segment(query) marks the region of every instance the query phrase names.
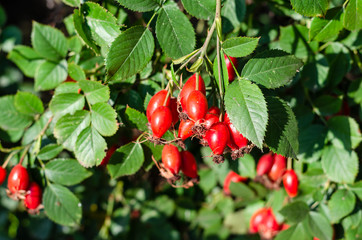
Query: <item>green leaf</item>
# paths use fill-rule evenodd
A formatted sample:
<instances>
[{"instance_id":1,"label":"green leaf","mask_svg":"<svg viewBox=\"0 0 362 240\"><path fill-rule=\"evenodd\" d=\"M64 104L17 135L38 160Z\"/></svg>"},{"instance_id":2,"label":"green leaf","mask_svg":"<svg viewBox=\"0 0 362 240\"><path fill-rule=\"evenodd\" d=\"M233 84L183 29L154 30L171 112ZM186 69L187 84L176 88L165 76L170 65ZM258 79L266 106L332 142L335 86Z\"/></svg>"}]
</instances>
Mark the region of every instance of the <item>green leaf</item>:
<instances>
[{"instance_id":1,"label":"green leaf","mask_svg":"<svg viewBox=\"0 0 362 240\"><path fill-rule=\"evenodd\" d=\"M291 81L293 77L303 64L302 61L291 55L283 51L279 50L270 50L259 54L247 62L242 71L241 76L246 79L257 83L262 85L267 88L277 88L283 86L287 84Z\"/></svg>"},{"instance_id":2,"label":"green leaf","mask_svg":"<svg viewBox=\"0 0 362 240\"><path fill-rule=\"evenodd\" d=\"M311 17L312 16L323 15L326 13L328 6L328 0L291 0L291 4L292 4L294 10L302 15Z\"/></svg>"},{"instance_id":3,"label":"green leaf","mask_svg":"<svg viewBox=\"0 0 362 240\"><path fill-rule=\"evenodd\" d=\"M325 18L322 18L316 17L312 20L309 33L309 37L310 41L314 40L324 42L332 41L336 39L338 36L339 32L343 29L343 25L341 21L340 20L341 16L341 12L340 8L336 8L328 10L327 14Z\"/></svg>"},{"instance_id":4,"label":"green leaf","mask_svg":"<svg viewBox=\"0 0 362 240\"><path fill-rule=\"evenodd\" d=\"M26 145L34 141L39 135L42 130L49 121L51 121L52 114L51 111L47 110L49 111L44 112L36 122L24 132L24 135L21 142L22 145Z\"/></svg>"},{"instance_id":5,"label":"green leaf","mask_svg":"<svg viewBox=\"0 0 362 240\"><path fill-rule=\"evenodd\" d=\"M336 113L341 109L342 105L342 99L337 97L335 97L328 95L323 95L314 100L314 104L319 111L323 116L328 116L332 115Z\"/></svg>"},{"instance_id":6,"label":"green leaf","mask_svg":"<svg viewBox=\"0 0 362 240\"><path fill-rule=\"evenodd\" d=\"M35 73L35 89L38 90L50 90L55 88L56 87L67 78L68 73L67 72L67 68L68 68L66 60L61 60L63 61L57 62L58 63L46 61L39 65Z\"/></svg>"},{"instance_id":7,"label":"green leaf","mask_svg":"<svg viewBox=\"0 0 362 240\"><path fill-rule=\"evenodd\" d=\"M258 42L260 38L244 37L233 37L235 38L230 38L223 42L222 47L226 54L233 57L244 57L254 52L258 44Z\"/></svg>"},{"instance_id":8,"label":"green leaf","mask_svg":"<svg viewBox=\"0 0 362 240\"><path fill-rule=\"evenodd\" d=\"M356 200L354 193L348 190L344 189L340 189L335 192L328 203L328 206L330 210L330 215L332 223L338 223L340 220L342 218L350 213L351 213L355 206Z\"/></svg>"},{"instance_id":9,"label":"green leaf","mask_svg":"<svg viewBox=\"0 0 362 240\"><path fill-rule=\"evenodd\" d=\"M42 160L49 160L54 158L54 157L58 156L59 153L62 152L63 148L61 145L55 144L48 144L40 150L37 156L37 158L38 158Z\"/></svg>"},{"instance_id":10,"label":"green leaf","mask_svg":"<svg viewBox=\"0 0 362 240\"><path fill-rule=\"evenodd\" d=\"M117 115L115 111L111 106L106 103L97 103L92 106L91 111L92 126L102 135L105 136L111 136L115 134L118 128L117 122L116 117L117 119Z\"/></svg>"},{"instance_id":11,"label":"green leaf","mask_svg":"<svg viewBox=\"0 0 362 240\"><path fill-rule=\"evenodd\" d=\"M56 184L49 184L46 188L43 195L43 203L45 212L48 217L53 221L59 224L67 226L74 226L79 224L82 216L82 205L74 194L66 188L60 185Z\"/></svg>"},{"instance_id":12,"label":"green leaf","mask_svg":"<svg viewBox=\"0 0 362 240\"><path fill-rule=\"evenodd\" d=\"M66 56L67 52L67 42L65 37L61 31L52 27L40 24L34 21L32 30L31 37L32 44L36 52L43 57L49 60L53 61L57 61L62 59Z\"/></svg>"},{"instance_id":13,"label":"green leaf","mask_svg":"<svg viewBox=\"0 0 362 240\"><path fill-rule=\"evenodd\" d=\"M56 95L67 93L74 93L78 94L79 86L78 82L65 82L61 84L55 89L54 97Z\"/></svg>"},{"instance_id":14,"label":"green leaf","mask_svg":"<svg viewBox=\"0 0 362 240\"><path fill-rule=\"evenodd\" d=\"M194 16L199 19L203 19L208 20L213 19L214 15L215 15L216 5L216 1L212 0L182 0L182 3L187 12L193 16Z\"/></svg>"},{"instance_id":15,"label":"green leaf","mask_svg":"<svg viewBox=\"0 0 362 240\"><path fill-rule=\"evenodd\" d=\"M85 80L86 78L86 76L82 68L78 65L72 62L73 63L69 63L68 68L68 73L70 77L76 81Z\"/></svg>"},{"instance_id":16,"label":"green leaf","mask_svg":"<svg viewBox=\"0 0 362 240\"><path fill-rule=\"evenodd\" d=\"M133 11L140 12L146 12L154 10L158 7L158 4L156 0L117 0L121 5Z\"/></svg>"},{"instance_id":17,"label":"green leaf","mask_svg":"<svg viewBox=\"0 0 362 240\"><path fill-rule=\"evenodd\" d=\"M244 177L254 178L256 174L255 169L255 161L253 157L249 154L247 154L237 160L238 162L238 168L236 172L240 175Z\"/></svg>"},{"instance_id":18,"label":"green leaf","mask_svg":"<svg viewBox=\"0 0 362 240\"><path fill-rule=\"evenodd\" d=\"M293 239L304 240L309 240L313 237L309 234L308 228L305 222L302 222L290 227L286 230L282 231L276 236L275 240L289 240Z\"/></svg>"},{"instance_id":19,"label":"green leaf","mask_svg":"<svg viewBox=\"0 0 362 240\"><path fill-rule=\"evenodd\" d=\"M18 112L15 106L15 98L13 95L10 95L6 96L0 97L0 128L4 130L19 130L24 129L32 123L32 117L29 116L22 113Z\"/></svg>"},{"instance_id":20,"label":"green leaf","mask_svg":"<svg viewBox=\"0 0 362 240\"><path fill-rule=\"evenodd\" d=\"M68 47L70 52L79 53L81 52L83 45L84 45L79 36L76 35L69 38L67 40ZM71 25L72 23L74 27L73 19L72 17L71 21L72 19Z\"/></svg>"},{"instance_id":21,"label":"green leaf","mask_svg":"<svg viewBox=\"0 0 362 240\"><path fill-rule=\"evenodd\" d=\"M303 221L308 214L309 210L309 208L307 204L301 201L295 201L285 206L279 211L288 221L296 223Z\"/></svg>"},{"instance_id":22,"label":"green leaf","mask_svg":"<svg viewBox=\"0 0 362 240\"><path fill-rule=\"evenodd\" d=\"M141 131L147 131L148 129L147 125L148 121L146 115L130 107L127 107L125 113L126 118L126 122L130 127L139 129Z\"/></svg>"},{"instance_id":23,"label":"green leaf","mask_svg":"<svg viewBox=\"0 0 362 240\"><path fill-rule=\"evenodd\" d=\"M119 34L121 33L120 28L117 24L117 19L109 12L98 4L91 2L85 2L82 6L80 11L83 15L85 19L86 24L81 27L89 29L90 37L95 43L103 48L108 49L110 45Z\"/></svg>"},{"instance_id":24,"label":"green leaf","mask_svg":"<svg viewBox=\"0 0 362 240\"><path fill-rule=\"evenodd\" d=\"M358 156L354 151L346 150L342 148L338 148L334 146L328 146L323 150L322 159L322 166L324 171L327 175L330 180L340 183L353 183L356 176L358 172Z\"/></svg>"},{"instance_id":25,"label":"green leaf","mask_svg":"<svg viewBox=\"0 0 362 240\"><path fill-rule=\"evenodd\" d=\"M362 200L362 180L361 180L357 182L352 185L349 186L350 190L351 190L357 195L360 200Z\"/></svg>"},{"instance_id":26,"label":"green leaf","mask_svg":"<svg viewBox=\"0 0 362 240\"><path fill-rule=\"evenodd\" d=\"M351 83L348 90L348 97L353 98L354 102L358 103L358 104L362 103L362 78L358 80L355 80L352 82Z\"/></svg>"},{"instance_id":27,"label":"green leaf","mask_svg":"<svg viewBox=\"0 0 362 240\"><path fill-rule=\"evenodd\" d=\"M314 41L308 43L309 36L309 30L306 26L300 25L290 25L285 27L280 27L279 47L283 50L294 55L298 58L307 60L309 55L319 51L318 50L319 45L318 42Z\"/></svg>"},{"instance_id":28,"label":"green leaf","mask_svg":"<svg viewBox=\"0 0 362 240\"><path fill-rule=\"evenodd\" d=\"M54 95L51 101L49 106L54 115L64 115L68 113L72 114L78 110L80 110L84 107L85 101L83 96L79 94L75 93L66 93L62 94Z\"/></svg>"},{"instance_id":29,"label":"green leaf","mask_svg":"<svg viewBox=\"0 0 362 240\"><path fill-rule=\"evenodd\" d=\"M314 236L321 240L328 240L332 239L333 231L331 224L326 217L319 213L310 211L307 220L308 226L313 236Z\"/></svg>"},{"instance_id":30,"label":"green leaf","mask_svg":"<svg viewBox=\"0 0 362 240\"><path fill-rule=\"evenodd\" d=\"M42 101L35 95L29 92L24 92L18 91L14 99L14 104L16 108L19 112L30 116L43 113L44 109Z\"/></svg>"},{"instance_id":31,"label":"green leaf","mask_svg":"<svg viewBox=\"0 0 362 240\"><path fill-rule=\"evenodd\" d=\"M101 53L100 52L99 48L95 43L91 36L91 31L87 25L86 20L83 16L80 10L76 9L74 10L73 19L74 25L76 32L81 39L97 54Z\"/></svg>"},{"instance_id":32,"label":"green leaf","mask_svg":"<svg viewBox=\"0 0 362 240\"><path fill-rule=\"evenodd\" d=\"M13 48L11 52L9 53L8 58L9 59L15 63L21 70L24 74L26 76L32 78L36 75L35 74L37 67L45 61L38 53L34 51L34 49L27 46L19 45L18 45Z\"/></svg>"},{"instance_id":33,"label":"green leaf","mask_svg":"<svg viewBox=\"0 0 362 240\"><path fill-rule=\"evenodd\" d=\"M267 108L265 100L263 95L261 91L257 85L250 82L241 80L243 81L235 81L230 85L226 91L225 98L225 107L229 117L232 123L239 132L245 137L255 144L257 147L262 148L263 142L265 135L268 118Z\"/></svg>"},{"instance_id":34,"label":"green leaf","mask_svg":"<svg viewBox=\"0 0 362 240\"><path fill-rule=\"evenodd\" d=\"M95 128L89 126L82 131L79 135L76 142L75 147L75 155L80 164L85 167L89 167L98 166L106 155L107 144L102 136L98 132Z\"/></svg>"},{"instance_id":35,"label":"green leaf","mask_svg":"<svg viewBox=\"0 0 362 240\"><path fill-rule=\"evenodd\" d=\"M108 81L117 80L121 80L131 76L143 70L152 57L154 50L154 40L152 34L149 29L145 28L141 26L137 26L128 29L124 32L119 35L113 42L111 46L108 54L106 58L106 65L108 76Z\"/></svg>"},{"instance_id":36,"label":"green leaf","mask_svg":"<svg viewBox=\"0 0 362 240\"><path fill-rule=\"evenodd\" d=\"M188 19L180 10L175 3L171 2L163 6L161 11L157 19L156 28L156 35L159 42L163 50L167 55L173 59L180 58L190 53L194 50L195 44L195 35L194 30L192 25Z\"/></svg>"},{"instance_id":37,"label":"green leaf","mask_svg":"<svg viewBox=\"0 0 362 240\"><path fill-rule=\"evenodd\" d=\"M53 182L56 183L68 186L72 186L81 182L92 175L92 173L84 168L74 159L54 159L45 165L45 173L48 179Z\"/></svg>"},{"instance_id":38,"label":"green leaf","mask_svg":"<svg viewBox=\"0 0 362 240\"><path fill-rule=\"evenodd\" d=\"M109 100L110 96L110 91L108 86L103 85L99 82L92 81L86 80L82 80L78 82L80 87L84 93L85 97L86 97L88 102L93 105L93 104L101 102L106 102Z\"/></svg>"},{"instance_id":39,"label":"green leaf","mask_svg":"<svg viewBox=\"0 0 362 240\"><path fill-rule=\"evenodd\" d=\"M304 66L303 69L302 73L302 77L305 81L305 85L312 91L316 91L326 86L328 82L327 83L328 78L328 74L331 68L326 58L323 54L317 54L315 58Z\"/></svg>"},{"instance_id":40,"label":"green leaf","mask_svg":"<svg viewBox=\"0 0 362 240\"><path fill-rule=\"evenodd\" d=\"M221 8L222 24L223 32L229 32L240 27L241 24L244 19L246 11L246 7L245 0L226 0L223 5L222 10Z\"/></svg>"},{"instance_id":41,"label":"green leaf","mask_svg":"<svg viewBox=\"0 0 362 240\"><path fill-rule=\"evenodd\" d=\"M115 178L127 175L131 175L134 174L141 168L144 161L144 155L143 150L141 144L137 142L138 143L129 143L119 148L112 156L110 161L107 166L109 172L112 178Z\"/></svg>"},{"instance_id":42,"label":"green leaf","mask_svg":"<svg viewBox=\"0 0 362 240\"><path fill-rule=\"evenodd\" d=\"M343 23L345 28L352 31L362 29L362 0L350 0L345 10Z\"/></svg>"},{"instance_id":43,"label":"green leaf","mask_svg":"<svg viewBox=\"0 0 362 240\"><path fill-rule=\"evenodd\" d=\"M268 108L269 118L266 135L265 138L265 142L272 151L287 157L297 158L299 148L298 135L298 124L296 120L295 116L292 110L287 103L280 99L276 97L267 97L266 99Z\"/></svg>"},{"instance_id":44,"label":"green leaf","mask_svg":"<svg viewBox=\"0 0 362 240\"><path fill-rule=\"evenodd\" d=\"M233 196L239 197L246 201L247 200L249 200L255 197L255 194L252 189L249 188L246 184L239 182L230 182L230 190Z\"/></svg>"},{"instance_id":45,"label":"green leaf","mask_svg":"<svg viewBox=\"0 0 362 240\"><path fill-rule=\"evenodd\" d=\"M75 146L78 135L82 132L82 130L89 126L90 122L90 113L87 111L81 110L76 112L75 111L74 115L68 114L59 119L56 124L54 128L54 134L58 141L58 143L62 144L65 148L71 151L74 151L74 146Z\"/></svg>"},{"instance_id":46,"label":"green leaf","mask_svg":"<svg viewBox=\"0 0 362 240\"><path fill-rule=\"evenodd\" d=\"M69 6L74 7L79 7L81 3L81 0L62 0L62 2Z\"/></svg>"},{"instance_id":47,"label":"green leaf","mask_svg":"<svg viewBox=\"0 0 362 240\"><path fill-rule=\"evenodd\" d=\"M306 128L301 131L300 130L299 139L299 152L298 159L299 159L305 162L312 162L316 161L321 157L323 149L327 131L326 127L322 125L312 124Z\"/></svg>"},{"instance_id":48,"label":"green leaf","mask_svg":"<svg viewBox=\"0 0 362 240\"><path fill-rule=\"evenodd\" d=\"M362 139L358 124L353 118L346 116L335 116L328 120L329 134L329 138L332 142L333 145L340 148L344 148L348 150L351 149L355 149L360 143Z\"/></svg>"}]
</instances>

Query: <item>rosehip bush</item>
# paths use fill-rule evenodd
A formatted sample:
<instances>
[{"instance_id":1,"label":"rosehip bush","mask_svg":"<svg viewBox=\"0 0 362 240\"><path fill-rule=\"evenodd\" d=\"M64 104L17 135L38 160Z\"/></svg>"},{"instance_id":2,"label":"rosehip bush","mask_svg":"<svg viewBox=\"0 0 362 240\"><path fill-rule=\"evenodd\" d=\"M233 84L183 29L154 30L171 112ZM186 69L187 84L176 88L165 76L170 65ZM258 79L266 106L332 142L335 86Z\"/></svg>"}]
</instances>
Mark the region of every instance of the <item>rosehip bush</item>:
<instances>
[{"instance_id":1,"label":"rosehip bush","mask_svg":"<svg viewBox=\"0 0 362 240\"><path fill-rule=\"evenodd\" d=\"M0 234L1 238L32 239L254 239L299 240L362 239L361 125L362 107L362 0L268 1L221 0L114 0L96 1L62 0L58 5L61 16L51 23L33 21L30 37L25 35L25 44L21 44L21 29L8 24L4 8L0 7L0 44L1 48L0 83L0 155L2 160L0 170Z\"/></svg>"}]
</instances>

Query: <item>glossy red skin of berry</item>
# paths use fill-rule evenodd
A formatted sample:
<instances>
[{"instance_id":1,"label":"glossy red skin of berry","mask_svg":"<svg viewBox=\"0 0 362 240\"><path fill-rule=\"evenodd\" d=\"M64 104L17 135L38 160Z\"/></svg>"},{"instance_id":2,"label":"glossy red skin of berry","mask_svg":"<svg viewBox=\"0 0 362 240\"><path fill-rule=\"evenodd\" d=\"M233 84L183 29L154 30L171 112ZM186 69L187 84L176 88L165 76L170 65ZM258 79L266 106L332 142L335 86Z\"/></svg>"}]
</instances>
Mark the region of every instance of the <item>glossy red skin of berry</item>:
<instances>
[{"instance_id":1,"label":"glossy red skin of berry","mask_svg":"<svg viewBox=\"0 0 362 240\"><path fill-rule=\"evenodd\" d=\"M171 126L172 124L172 115L171 111L168 107L162 106L158 108L157 108L152 115L151 120L151 127L154 137L159 138L161 138Z\"/></svg>"},{"instance_id":2,"label":"glossy red skin of berry","mask_svg":"<svg viewBox=\"0 0 362 240\"><path fill-rule=\"evenodd\" d=\"M117 150L118 146L116 145L112 145L108 150L106 153L106 155L103 159L100 165L101 166L106 166L108 163L111 157L116 150Z\"/></svg>"},{"instance_id":3,"label":"glossy red skin of berry","mask_svg":"<svg viewBox=\"0 0 362 240\"><path fill-rule=\"evenodd\" d=\"M293 169L291 169L286 171L283 177L283 184L286 191L289 197L294 198L298 193L298 186L299 184L298 177Z\"/></svg>"},{"instance_id":4,"label":"glossy red skin of berry","mask_svg":"<svg viewBox=\"0 0 362 240\"><path fill-rule=\"evenodd\" d=\"M221 122L220 122L213 124L210 129L206 131L204 139L206 140L209 146L215 155L222 155L227 144L230 138L229 130L228 129L225 123Z\"/></svg>"},{"instance_id":5,"label":"glossy red skin of berry","mask_svg":"<svg viewBox=\"0 0 362 240\"><path fill-rule=\"evenodd\" d=\"M29 209L35 209L41 204L42 200L42 190L38 184L34 182L31 182L29 186L28 192L29 192L25 197L24 202L25 206Z\"/></svg>"},{"instance_id":6,"label":"glossy red skin of berry","mask_svg":"<svg viewBox=\"0 0 362 240\"><path fill-rule=\"evenodd\" d=\"M272 152L270 152L266 154L262 155L258 162L256 171L258 176L263 175L269 173L269 172L272 167L274 162L274 158L273 157Z\"/></svg>"},{"instance_id":7,"label":"glossy red skin of berry","mask_svg":"<svg viewBox=\"0 0 362 240\"><path fill-rule=\"evenodd\" d=\"M230 60L232 61L233 65L234 63L235 68L237 68L237 58L231 57L230 55L230 59L226 56L228 55L224 55L225 59L226 66L228 73L228 78L229 82L232 82L235 78L236 74L232 65L230 61Z\"/></svg>"},{"instance_id":8,"label":"glossy red skin of berry","mask_svg":"<svg viewBox=\"0 0 362 240\"><path fill-rule=\"evenodd\" d=\"M259 226L264 223L266 219L268 216L268 209L264 208L260 208L262 209L257 210L252 216L250 220L249 229L250 233L257 233L259 230Z\"/></svg>"},{"instance_id":9,"label":"glossy red skin of berry","mask_svg":"<svg viewBox=\"0 0 362 240\"><path fill-rule=\"evenodd\" d=\"M191 152L187 151L182 151L181 154L182 163L181 166L181 171L188 177L193 178L197 178L198 176L197 168L197 164L195 159Z\"/></svg>"},{"instance_id":10,"label":"glossy red skin of berry","mask_svg":"<svg viewBox=\"0 0 362 240\"><path fill-rule=\"evenodd\" d=\"M230 121L230 120L227 113L225 113L224 120L224 121L227 125L230 132L230 140L228 144L229 147L233 150L237 150L248 145L248 139L246 138L238 131L236 129Z\"/></svg>"},{"instance_id":11,"label":"glossy red skin of berry","mask_svg":"<svg viewBox=\"0 0 362 240\"><path fill-rule=\"evenodd\" d=\"M177 99L175 98L171 98L170 101L170 107L169 105L172 115L172 124L174 125L178 122L179 118L179 114L177 110Z\"/></svg>"},{"instance_id":12,"label":"glossy red skin of berry","mask_svg":"<svg viewBox=\"0 0 362 240\"><path fill-rule=\"evenodd\" d=\"M162 162L165 168L169 170L170 170L171 173L175 175L178 174L181 168L182 162L181 154L180 153L176 146L169 144L167 145L165 145L162 152Z\"/></svg>"},{"instance_id":13,"label":"glossy red skin of berry","mask_svg":"<svg viewBox=\"0 0 362 240\"><path fill-rule=\"evenodd\" d=\"M225 194L229 195L231 193L229 187L231 182L244 182L248 179L246 178L241 176L233 171L230 171L226 177L225 178L223 188Z\"/></svg>"},{"instance_id":14,"label":"glossy red skin of berry","mask_svg":"<svg viewBox=\"0 0 362 240\"><path fill-rule=\"evenodd\" d=\"M205 116L205 118L203 122L204 126L206 129L210 129L211 126L216 123L219 122L219 116L214 114L208 113Z\"/></svg>"},{"instance_id":15,"label":"glossy red skin of berry","mask_svg":"<svg viewBox=\"0 0 362 240\"><path fill-rule=\"evenodd\" d=\"M0 167L0 185L2 185L6 178L7 172L6 174L6 170L2 167Z\"/></svg>"},{"instance_id":16,"label":"glossy red skin of berry","mask_svg":"<svg viewBox=\"0 0 362 240\"><path fill-rule=\"evenodd\" d=\"M186 104L186 112L191 120L196 121L197 121L204 118L206 114L208 109L208 105L207 100L205 96L201 91L195 90L190 93L187 99Z\"/></svg>"},{"instance_id":17,"label":"glossy red skin of berry","mask_svg":"<svg viewBox=\"0 0 362 240\"><path fill-rule=\"evenodd\" d=\"M269 231L273 232L278 231L280 230L280 226L276 220L276 219L271 208L268 208L267 211L267 216L262 224L261 229L262 231L267 232Z\"/></svg>"},{"instance_id":18,"label":"glossy red skin of berry","mask_svg":"<svg viewBox=\"0 0 362 240\"><path fill-rule=\"evenodd\" d=\"M220 114L220 109L218 107L214 106L213 106L208 109L208 113L213 114L219 116Z\"/></svg>"},{"instance_id":19,"label":"glossy red skin of berry","mask_svg":"<svg viewBox=\"0 0 362 240\"><path fill-rule=\"evenodd\" d=\"M182 88L182 89L179 96L182 108L184 111L186 108L186 101L189 95L192 91L196 90L196 73L189 78ZM198 90L202 92L205 96L206 94L206 92L204 80L202 78L200 74L199 76L199 85Z\"/></svg>"},{"instance_id":20,"label":"glossy red skin of berry","mask_svg":"<svg viewBox=\"0 0 362 240\"><path fill-rule=\"evenodd\" d=\"M150 99L146 111L146 115L149 122L151 122L151 118L153 113L158 107L163 106L167 95L167 90L162 90L158 92ZM169 106L170 104L170 98L168 98L166 102L165 106Z\"/></svg>"},{"instance_id":21,"label":"glossy red skin of berry","mask_svg":"<svg viewBox=\"0 0 362 240\"><path fill-rule=\"evenodd\" d=\"M273 159L274 157L274 161L273 165L268 174L268 176L272 181L276 181L282 177L286 169L286 160L284 156L278 154L274 154Z\"/></svg>"},{"instance_id":22,"label":"glossy red skin of berry","mask_svg":"<svg viewBox=\"0 0 362 240\"><path fill-rule=\"evenodd\" d=\"M29 185L29 176L27 170L22 165L18 164L15 166L14 166L9 175L8 180L8 189L9 189L11 193L15 193L21 190L27 190L27 189Z\"/></svg>"},{"instance_id":23,"label":"glossy red skin of berry","mask_svg":"<svg viewBox=\"0 0 362 240\"><path fill-rule=\"evenodd\" d=\"M185 140L191 136L192 136L193 133L192 128L195 124L193 121L189 120L181 120L179 125L178 136L180 138L184 141Z\"/></svg>"}]
</instances>

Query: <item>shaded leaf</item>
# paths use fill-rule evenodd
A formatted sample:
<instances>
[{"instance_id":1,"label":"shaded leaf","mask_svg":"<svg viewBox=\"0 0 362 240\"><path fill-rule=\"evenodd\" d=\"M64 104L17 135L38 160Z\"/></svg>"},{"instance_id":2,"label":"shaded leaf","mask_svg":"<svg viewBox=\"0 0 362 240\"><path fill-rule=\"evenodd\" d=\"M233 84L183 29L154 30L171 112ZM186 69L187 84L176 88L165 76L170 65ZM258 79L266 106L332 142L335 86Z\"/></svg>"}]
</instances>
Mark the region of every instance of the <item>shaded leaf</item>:
<instances>
[{"instance_id":1,"label":"shaded leaf","mask_svg":"<svg viewBox=\"0 0 362 240\"><path fill-rule=\"evenodd\" d=\"M61 145L55 144L48 144L40 150L37 156L37 158L41 159L42 160L49 160L55 157L61 152L62 152L63 148Z\"/></svg>"},{"instance_id":2,"label":"shaded leaf","mask_svg":"<svg viewBox=\"0 0 362 240\"><path fill-rule=\"evenodd\" d=\"M297 223L303 221L306 216L308 215L309 209L308 205L305 203L301 201L295 201L285 206L279 211L283 216L287 218L288 221Z\"/></svg>"},{"instance_id":3,"label":"shaded leaf","mask_svg":"<svg viewBox=\"0 0 362 240\"><path fill-rule=\"evenodd\" d=\"M326 13L328 6L328 0L291 0L291 4L292 4L294 10L303 15L308 16L324 15Z\"/></svg>"},{"instance_id":4,"label":"shaded leaf","mask_svg":"<svg viewBox=\"0 0 362 240\"><path fill-rule=\"evenodd\" d=\"M330 215L332 223L337 223L341 220L340 219L351 213L355 206L356 200L354 193L348 190L344 189L340 189L335 192L332 196L328 203L328 206L330 210Z\"/></svg>"},{"instance_id":5,"label":"shaded leaf","mask_svg":"<svg viewBox=\"0 0 362 240\"><path fill-rule=\"evenodd\" d=\"M28 115L34 115L43 113L44 109L42 101L35 95L29 92L24 92L18 91L16 95L15 94L14 104L17 110L21 113Z\"/></svg>"},{"instance_id":6,"label":"shaded leaf","mask_svg":"<svg viewBox=\"0 0 362 240\"><path fill-rule=\"evenodd\" d=\"M10 95L6 96L0 97L0 128L4 130L18 130L23 129L30 125L32 121L32 117L29 116L24 114L17 111L14 101L15 101L15 97L13 95Z\"/></svg>"},{"instance_id":7,"label":"shaded leaf","mask_svg":"<svg viewBox=\"0 0 362 240\"><path fill-rule=\"evenodd\" d=\"M158 4L156 0L117 0L121 5L131 10L139 12L146 12L151 11L157 8L158 6Z\"/></svg>"}]
</instances>

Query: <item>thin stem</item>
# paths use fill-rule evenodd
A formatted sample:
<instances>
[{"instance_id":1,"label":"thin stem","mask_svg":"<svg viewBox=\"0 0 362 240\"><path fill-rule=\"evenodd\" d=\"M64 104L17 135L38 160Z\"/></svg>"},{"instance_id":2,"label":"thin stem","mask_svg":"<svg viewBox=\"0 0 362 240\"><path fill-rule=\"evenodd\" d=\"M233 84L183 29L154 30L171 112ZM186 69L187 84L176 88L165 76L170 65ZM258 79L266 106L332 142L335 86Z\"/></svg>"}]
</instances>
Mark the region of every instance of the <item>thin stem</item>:
<instances>
[{"instance_id":1,"label":"thin stem","mask_svg":"<svg viewBox=\"0 0 362 240\"><path fill-rule=\"evenodd\" d=\"M216 27L216 21L214 21L208 33L207 38L206 38L204 43L201 49L201 54L199 58L203 58L205 55L209 44L212 37L214 31ZM218 1L220 0L216 0Z\"/></svg>"},{"instance_id":2,"label":"thin stem","mask_svg":"<svg viewBox=\"0 0 362 240\"><path fill-rule=\"evenodd\" d=\"M287 170L291 170L292 168L292 158L289 157L287 160Z\"/></svg>"},{"instance_id":3,"label":"thin stem","mask_svg":"<svg viewBox=\"0 0 362 240\"><path fill-rule=\"evenodd\" d=\"M195 90L199 90L199 72L196 72L196 83Z\"/></svg>"},{"instance_id":4,"label":"thin stem","mask_svg":"<svg viewBox=\"0 0 362 240\"><path fill-rule=\"evenodd\" d=\"M22 165L22 163L30 147L30 145L27 145L24 150L22 154L20 159L19 164Z\"/></svg>"},{"instance_id":5,"label":"thin stem","mask_svg":"<svg viewBox=\"0 0 362 240\"><path fill-rule=\"evenodd\" d=\"M317 109L319 108L316 108L311 99L309 95L308 89L306 88L304 88L305 95L308 102L309 102L312 107L314 113L316 113L324 124L327 125L327 122L321 114L319 110Z\"/></svg>"},{"instance_id":6,"label":"thin stem","mask_svg":"<svg viewBox=\"0 0 362 240\"><path fill-rule=\"evenodd\" d=\"M151 18L148 22L146 27L148 28L155 16L157 15L158 11L155 11Z\"/></svg>"},{"instance_id":7,"label":"thin stem","mask_svg":"<svg viewBox=\"0 0 362 240\"><path fill-rule=\"evenodd\" d=\"M223 88L221 78L221 70L220 47L220 43L218 35L217 37L217 56L218 72L218 79L219 89L220 93L221 103L223 102ZM220 107L222 114L223 112L223 104L221 104Z\"/></svg>"},{"instance_id":8,"label":"thin stem","mask_svg":"<svg viewBox=\"0 0 362 240\"><path fill-rule=\"evenodd\" d=\"M11 152L5 161L2 166L2 168L6 168L6 167L8 163L12 158L18 151L15 151Z\"/></svg>"},{"instance_id":9,"label":"thin stem","mask_svg":"<svg viewBox=\"0 0 362 240\"><path fill-rule=\"evenodd\" d=\"M34 140L38 139L38 138L43 136L45 133L45 132L49 126L52 120L53 120L53 116L51 117L50 117L48 121L45 125L41 131L34 139Z\"/></svg>"}]
</instances>

